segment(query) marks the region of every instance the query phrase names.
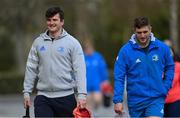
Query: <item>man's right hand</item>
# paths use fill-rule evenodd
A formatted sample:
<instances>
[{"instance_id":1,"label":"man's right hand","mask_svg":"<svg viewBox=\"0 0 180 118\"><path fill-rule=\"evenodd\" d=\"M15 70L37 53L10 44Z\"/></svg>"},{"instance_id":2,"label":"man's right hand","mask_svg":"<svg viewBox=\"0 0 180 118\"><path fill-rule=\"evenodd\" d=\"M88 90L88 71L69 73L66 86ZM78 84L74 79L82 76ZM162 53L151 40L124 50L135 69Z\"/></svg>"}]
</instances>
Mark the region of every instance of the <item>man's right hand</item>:
<instances>
[{"instance_id":1,"label":"man's right hand","mask_svg":"<svg viewBox=\"0 0 180 118\"><path fill-rule=\"evenodd\" d=\"M26 108L31 106L31 102L30 97L24 97L24 106L25 110Z\"/></svg>"},{"instance_id":2,"label":"man's right hand","mask_svg":"<svg viewBox=\"0 0 180 118\"><path fill-rule=\"evenodd\" d=\"M117 114L121 115L123 112L123 104L121 103L116 103L114 106L114 110Z\"/></svg>"}]
</instances>

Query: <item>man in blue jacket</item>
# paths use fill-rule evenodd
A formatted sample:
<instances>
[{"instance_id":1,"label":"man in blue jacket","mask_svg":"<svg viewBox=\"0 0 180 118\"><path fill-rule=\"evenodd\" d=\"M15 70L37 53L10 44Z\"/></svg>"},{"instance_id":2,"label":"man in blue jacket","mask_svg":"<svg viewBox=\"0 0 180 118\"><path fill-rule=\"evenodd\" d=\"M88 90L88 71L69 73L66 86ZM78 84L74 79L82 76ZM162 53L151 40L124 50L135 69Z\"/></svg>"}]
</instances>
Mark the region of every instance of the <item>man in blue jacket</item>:
<instances>
[{"instance_id":1,"label":"man in blue jacket","mask_svg":"<svg viewBox=\"0 0 180 118\"><path fill-rule=\"evenodd\" d=\"M111 85L110 84L108 81L109 81L109 77L108 70L105 60L101 54L99 52L95 51L93 43L90 39L86 41L85 41L84 45L83 45L85 61L86 65L86 69L87 87L87 94L88 92L87 99L87 103L88 107L92 110L94 108L98 108L98 107L102 102L103 98L102 100L103 95L101 90L101 86L107 84Z\"/></svg>"},{"instance_id":2,"label":"man in blue jacket","mask_svg":"<svg viewBox=\"0 0 180 118\"><path fill-rule=\"evenodd\" d=\"M131 38L120 50L115 62L114 69L114 95L113 100L114 104L114 109L116 113L121 114L123 110L123 104L122 106L123 98L124 82L126 77L127 83L127 93L128 105L129 113L131 117L163 117L164 112L163 110L164 104L164 100L169 89L170 89L174 74L174 64L172 56L169 47L162 42L156 38L154 36L151 32L151 27L147 17L139 17L134 20L134 33Z\"/></svg>"}]
</instances>

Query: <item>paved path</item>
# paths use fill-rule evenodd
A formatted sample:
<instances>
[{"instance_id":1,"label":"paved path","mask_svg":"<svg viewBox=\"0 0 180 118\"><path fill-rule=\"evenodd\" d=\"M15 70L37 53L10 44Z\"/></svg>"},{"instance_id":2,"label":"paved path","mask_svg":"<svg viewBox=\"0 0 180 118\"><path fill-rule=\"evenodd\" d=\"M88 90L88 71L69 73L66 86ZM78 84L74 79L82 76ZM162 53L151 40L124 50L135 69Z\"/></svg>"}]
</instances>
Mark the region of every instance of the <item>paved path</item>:
<instances>
[{"instance_id":1,"label":"paved path","mask_svg":"<svg viewBox=\"0 0 180 118\"><path fill-rule=\"evenodd\" d=\"M0 95L0 117L22 117L25 113L25 111L23 107L23 99L21 95ZM113 105L111 105L111 106L107 108L101 107L98 109L93 111L94 118L95 117L115 117L116 115L113 110ZM34 116L33 107L31 107L30 110L30 114L33 118ZM127 110L124 111L127 113Z\"/></svg>"}]
</instances>

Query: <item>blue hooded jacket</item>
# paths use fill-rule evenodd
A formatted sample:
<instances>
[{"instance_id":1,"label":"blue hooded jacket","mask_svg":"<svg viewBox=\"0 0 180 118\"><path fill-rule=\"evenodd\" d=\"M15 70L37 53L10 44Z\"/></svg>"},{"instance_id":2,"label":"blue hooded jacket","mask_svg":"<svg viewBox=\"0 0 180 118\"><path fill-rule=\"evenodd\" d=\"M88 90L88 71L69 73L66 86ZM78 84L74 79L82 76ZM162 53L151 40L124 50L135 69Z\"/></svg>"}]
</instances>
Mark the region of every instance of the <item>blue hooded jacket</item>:
<instances>
[{"instance_id":1,"label":"blue hooded jacket","mask_svg":"<svg viewBox=\"0 0 180 118\"><path fill-rule=\"evenodd\" d=\"M167 93L171 86L174 74L174 64L171 52L170 51L169 47L159 40L153 36L151 32L150 39L150 43L148 48L145 52L135 41L136 37L134 33L131 38L120 50L115 63L114 68L114 94L113 101L115 104L123 101L124 83L126 77L127 82L127 86L128 104L129 107L135 107L148 105L153 100L159 98L165 99L165 97Z\"/></svg>"},{"instance_id":2,"label":"blue hooded jacket","mask_svg":"<svg viewBox=\"0 0 180 118\"><path fill-rule=\"evenodd\" d=\"M84 54L85 58L86 68L87 86L87 91L90 92L100 91L100 84L104 81L108 81L109 75L108 76L108 71L106 63L102 55L99 53L95 51L91 54L93 55L88 55Z\"/></svg>"}]
</instances>

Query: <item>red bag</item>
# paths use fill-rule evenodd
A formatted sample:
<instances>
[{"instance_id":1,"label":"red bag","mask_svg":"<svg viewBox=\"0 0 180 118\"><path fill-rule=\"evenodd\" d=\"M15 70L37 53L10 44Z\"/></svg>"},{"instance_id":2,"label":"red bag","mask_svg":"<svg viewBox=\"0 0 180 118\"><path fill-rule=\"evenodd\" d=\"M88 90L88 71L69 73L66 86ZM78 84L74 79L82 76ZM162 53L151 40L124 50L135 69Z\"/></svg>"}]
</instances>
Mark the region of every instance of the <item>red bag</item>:
<instances>
[{"instance_id":1,"label":"red bag","mask_svg":"<svg viewBox=\"0 0 180 118\"><path fill-rule=\"evenodd\" d=\"M112 94L113 93L113 89L110 83L106 82L103 82L101 85L101 89L102 93L108 94Z\"/></svg>"},{"instance_id":2,"label":"red bag","mask_svg":"<svg viewBox=\"0 0 180 118\"><path fill-rule=\"evenodd\" d=\"M80 106L77 106L73 111L74 118L91 118L91 114L89 110L86 108L80 109Z\"/></svg>"}]
</instances>

